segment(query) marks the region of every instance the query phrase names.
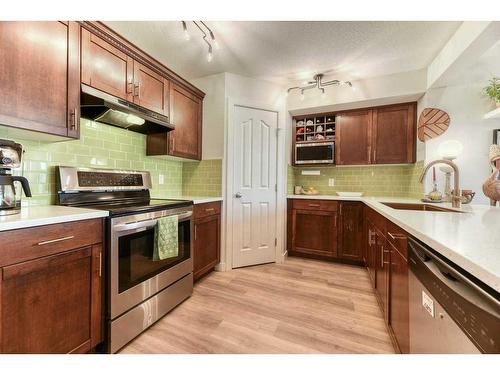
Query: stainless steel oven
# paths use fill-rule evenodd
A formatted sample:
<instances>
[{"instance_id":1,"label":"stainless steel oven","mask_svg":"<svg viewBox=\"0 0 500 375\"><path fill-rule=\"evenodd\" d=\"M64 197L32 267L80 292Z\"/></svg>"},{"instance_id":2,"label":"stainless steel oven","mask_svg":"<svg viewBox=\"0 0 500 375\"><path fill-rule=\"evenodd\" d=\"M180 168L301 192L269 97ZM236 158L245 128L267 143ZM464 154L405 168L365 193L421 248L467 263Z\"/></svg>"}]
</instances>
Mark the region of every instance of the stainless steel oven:
<instances>
[{"instance_id":1,"label":"stainless steel oven","mask_svg":"<svg viewBox=\"0 0 500 375\"><path fill-rule=\"evenodd\" d=\"M191 242L193 226L192 221L192 207L161 211L156 211L134 215L112 218L111 223L111 273L110 277L111 287L111 319L115 318L163 289L184 276L192 272L193 268ZM178 256L159 261L153 260L153 254L156 223L160 217L176 215L178 219L178 237L179 245Z\"/></svg>"},{"instance_id":2,"label":"stainless steel oven","mask_svg":"<svg viewBox=\"0 0 500 375\"><path fill-rule=\"evenodd\" d=\"M149 212L112 218L110 229L110 315L111 324L110 351L114 352L178 304L191 295L193 282L192 237L193 239L192 206L173 209ZM153 255L156 225L159 218L176 215L178 219L178 255L164 260L153 260Z\"/></svg>"},{"instance_id":3,"label":"stainless steel oven","mask_svg":"<svg viewBox=\"0 0 500 375\"><path fill-rule=\"evenodd\" d=\"M334 164L335 160L335 153L334 151L335 147L334 142L315 142L311 143L304 143L296 144L295 155L295 165L306 164Z\"/></svg>"}]
</instances>

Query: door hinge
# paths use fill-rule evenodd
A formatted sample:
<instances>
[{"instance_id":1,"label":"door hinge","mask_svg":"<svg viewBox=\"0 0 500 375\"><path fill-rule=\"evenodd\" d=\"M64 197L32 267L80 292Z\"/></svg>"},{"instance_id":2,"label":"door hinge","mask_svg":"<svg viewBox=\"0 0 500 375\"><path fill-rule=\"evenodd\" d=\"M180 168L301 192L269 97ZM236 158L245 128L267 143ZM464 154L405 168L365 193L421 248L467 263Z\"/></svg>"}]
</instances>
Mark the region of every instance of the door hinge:
<instances>
[{"instance_id":1,"label":"door hinge","mask_svg":"<svg viewBox=\"0 0 500 375\"><path fill-rule=\"evenodd\" d=\"M275 184L275 192L279 191L277 189L277 184Z\"/></svg>"},{"instance_id":2,"label":"door hinge","mask_svg":"<svg viewBox=\"0 0 500 375\"><path fill-rule=\"evenodd\" d=\"M277 238L275 238L275 247L277 247Z\"/></svg>"}]
</instances>

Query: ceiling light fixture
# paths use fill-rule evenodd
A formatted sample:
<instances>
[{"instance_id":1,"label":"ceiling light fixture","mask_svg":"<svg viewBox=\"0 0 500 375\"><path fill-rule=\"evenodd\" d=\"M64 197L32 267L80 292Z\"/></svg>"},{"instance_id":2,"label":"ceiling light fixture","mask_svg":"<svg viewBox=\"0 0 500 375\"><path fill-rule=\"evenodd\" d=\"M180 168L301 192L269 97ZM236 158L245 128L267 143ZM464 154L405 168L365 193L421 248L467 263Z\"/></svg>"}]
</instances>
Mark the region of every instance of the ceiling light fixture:
<instances>
[{"instance_id":1,"label":"ceiling light fixture","mask_svg":"<svg viewBox=\"0 0 500 375\"><path fill-rule=\"evenodd\" d=\"M298 86L292 87L287 89L287 94L294 90L301 90L301 100L304 100L304 91L309 90L315 88L320 89L322 97L326 97L325 88L326 87L334 85L339 86L347 86L352 87L352 83L349 81L344 81L334 80L323 82L322 79L325 76L322 74L317 74L312 78L315 80L306 82L304 86Z\"/></svg>"},{"instance_id":2,"label":"ceiling light fixture","mask_svg":"<svg viewBox=\"0 0 500 375\"><path fill-rule=\"evenodd\" d=\"M219 44L218 44L214 34L210 28L202 21L191 21L199 30L201 32L203 41L207 44L208 48L207 61L210 62L213 60L213 45L217 49L219 49ZM187 40L191 39L187 29L187 24L185 21L181 21L184 32L185 38ZM210 38L210 41L207 39Z\"/></svg>"}]
</instances>

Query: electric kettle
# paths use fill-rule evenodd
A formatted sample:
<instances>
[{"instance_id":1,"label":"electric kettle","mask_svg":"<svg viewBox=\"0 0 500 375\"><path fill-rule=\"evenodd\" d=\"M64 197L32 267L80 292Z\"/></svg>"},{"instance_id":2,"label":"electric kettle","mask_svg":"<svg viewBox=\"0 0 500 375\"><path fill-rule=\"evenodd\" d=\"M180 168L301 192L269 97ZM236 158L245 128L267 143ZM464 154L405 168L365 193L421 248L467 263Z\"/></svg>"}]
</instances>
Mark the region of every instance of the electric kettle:
<instances>
[{"instance_id":1,"label":"electric kettle","mask_svg":"<svg viewBox=\"0 0 500 375\"><path fill-rule=\"evenodd\" d=\"M22 145L9 140L0 140L0 216L20 213L21 199L20 195L16 194L15 182L20 182L23 190L26 197L31 197L31 193L28 181L25 177L19 176L13 176L11 173L11 169L20 167L22 155Z\"/></svg>"}]
</instances>

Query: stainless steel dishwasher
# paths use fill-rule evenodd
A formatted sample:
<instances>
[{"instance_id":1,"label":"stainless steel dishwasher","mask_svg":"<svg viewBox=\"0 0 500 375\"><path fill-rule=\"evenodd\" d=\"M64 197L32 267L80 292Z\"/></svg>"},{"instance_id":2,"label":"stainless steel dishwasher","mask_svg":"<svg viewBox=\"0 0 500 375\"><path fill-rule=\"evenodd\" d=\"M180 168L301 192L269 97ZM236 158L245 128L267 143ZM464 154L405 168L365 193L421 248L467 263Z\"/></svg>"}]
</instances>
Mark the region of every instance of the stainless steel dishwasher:
<instances>
[{"instance_id":1,"label":"stainless steel dishwasher","mask_svg":"<svg viewBox=\"0 0 500 375\"><path fill-rule=\"evenodd\" d=\"M488 287L458 267L443 259L431 249L413 239L409 239L408 256L409 270L410 334L410 353L500 353L500 302L499 293Z\"/></svg>"}]
</instances>

